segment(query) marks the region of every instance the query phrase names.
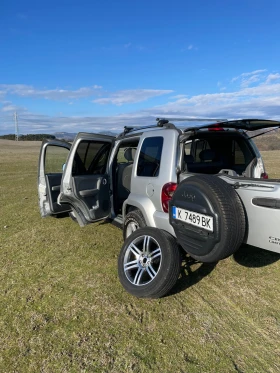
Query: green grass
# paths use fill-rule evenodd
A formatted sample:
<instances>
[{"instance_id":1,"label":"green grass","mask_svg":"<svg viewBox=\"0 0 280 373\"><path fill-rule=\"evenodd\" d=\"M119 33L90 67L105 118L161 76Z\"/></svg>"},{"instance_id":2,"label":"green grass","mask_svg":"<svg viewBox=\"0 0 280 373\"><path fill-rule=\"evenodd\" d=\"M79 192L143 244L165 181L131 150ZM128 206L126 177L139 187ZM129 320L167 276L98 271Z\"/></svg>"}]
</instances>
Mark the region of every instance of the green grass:
<instances>
[{"instance_id":1,"label":"green grass","mask_svg":"<svg viewBox=\"0 0 280 373\"><path fill-rule=\"evenodd\" d=\"M41 219L39 214L36 182L39 144L34 143L18 144L6 141L0 144L0 372L178 372L182 373L203 372L280 372L280 290L280 255L251 247L243 247L233 256L215 265L204 265L187 258L182 274L172 294L160 300L142 300L134 298L124 291L117 278L117 258L122 242L122 235L119 229L110 224L98 223L81 228L70 219ZM266 162L272 164L272 172L277 177L275 157L279 159L279 152L265 152L264 157Z\"/></svg>"}]
</instances>

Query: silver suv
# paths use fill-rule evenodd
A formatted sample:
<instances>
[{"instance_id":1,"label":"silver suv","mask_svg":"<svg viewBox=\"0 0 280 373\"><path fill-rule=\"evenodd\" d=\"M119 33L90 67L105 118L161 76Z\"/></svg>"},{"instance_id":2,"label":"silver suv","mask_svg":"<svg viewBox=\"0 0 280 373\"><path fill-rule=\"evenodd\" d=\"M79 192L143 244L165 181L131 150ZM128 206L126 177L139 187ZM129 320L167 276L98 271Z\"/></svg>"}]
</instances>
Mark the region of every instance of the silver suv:
<instances>
[{"instance_id":1,"label":"silver suv","mask_svg":"<svg viewBox=\"0 0 280 373\"><path fill-rule=\"evenodd\" d=\"M107 218L122 226L125 241L119 257L119 278L126 290L139 297L160 297L167 293L177 280L180 271L181 249L201 262L214 262L229 256L238 249L243 242L280 253L279 223L280 219L280 180L269 180L259 151L246 131L259 131L280 126L279 121L250 119L220 122L213 124L180 129L166 119L159 119L156 125L139 128L125 127L123 133L115 137L97 134L79 133L72 144L55 140L43 141L40 154L38 184L41 216L69 216L81 226Z\"/></svg>"}]
</instances>

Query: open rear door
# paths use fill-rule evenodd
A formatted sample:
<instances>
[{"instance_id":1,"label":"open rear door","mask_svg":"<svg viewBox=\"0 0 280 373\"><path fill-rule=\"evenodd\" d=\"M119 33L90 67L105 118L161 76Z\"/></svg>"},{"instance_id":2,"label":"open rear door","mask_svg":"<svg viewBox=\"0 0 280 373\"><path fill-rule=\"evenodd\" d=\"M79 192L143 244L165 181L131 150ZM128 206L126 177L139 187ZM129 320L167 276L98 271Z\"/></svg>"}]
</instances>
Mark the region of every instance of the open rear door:
<instances>
[{"instance_id":1,"label":"open rear door","mask_svg":"<svg viewBox=\"0 0 280 373\"><path fill-rule=\"evenodd\" d=\"M110 183L108 173L108 161L113 142L115 138L110 136L84 133L79 133L76 138L72 146L62 178L61 191L58 201L61 205L70 204L78 222L82 226L95 221L106 218L110 213Z\"/></svg>"},{"instance_id":2,"label":"open rear door","mask_svg":"<svg viewBox=\"0 0 280 373\"><path fill-rule=\"evenodd\" d=\"M40 212L42 217L51 216L57 216L71 211L71 207L67 204L62 206L57 203L57 199L59 195L63 170L63 166L66 162L71 146L71 144L57 140L45 140L42 144L39 159L38 182L38 188Z\"/></svg>"}]
</instances>

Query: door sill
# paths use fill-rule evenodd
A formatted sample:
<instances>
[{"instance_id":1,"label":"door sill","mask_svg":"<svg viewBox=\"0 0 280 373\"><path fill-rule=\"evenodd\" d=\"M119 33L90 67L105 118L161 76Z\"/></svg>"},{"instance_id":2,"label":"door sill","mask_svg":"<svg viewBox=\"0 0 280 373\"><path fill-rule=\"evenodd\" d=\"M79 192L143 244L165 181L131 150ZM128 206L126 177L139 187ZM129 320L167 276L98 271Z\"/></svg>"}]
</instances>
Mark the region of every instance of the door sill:
<instances>
[{"instance_id":1,"label":"door sill","mask_svg":"<svg viewBox=\"0 0 280 373\"><path fill-rule=\"evenodd\" d=\"M117 227L122 229L123 225L123 218L121 214L117 215L112 221L112 224L116 225Z\"/></svg>"}]
</instances>

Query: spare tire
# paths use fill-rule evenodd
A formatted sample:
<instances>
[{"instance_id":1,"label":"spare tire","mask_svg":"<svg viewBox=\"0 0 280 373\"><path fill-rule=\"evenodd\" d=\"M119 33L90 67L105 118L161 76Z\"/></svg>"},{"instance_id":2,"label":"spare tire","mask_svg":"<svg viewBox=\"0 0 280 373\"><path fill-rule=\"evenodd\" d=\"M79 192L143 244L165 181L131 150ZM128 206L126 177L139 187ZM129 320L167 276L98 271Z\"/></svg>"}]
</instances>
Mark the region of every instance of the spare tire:
<instances>
[{"instance_id":1,"label":"spare tire","mask_svg":"<svg viewBox=\"0 0 280 373\"><path fill-rule=\"evenodd\" d=\"M217 176L211 175L196 175L183 180L178 186L170 202L169 215L170 223L174 229L178 242L186 252L196 259L202 262L214 262L225 258L233 254L240 246L244 239L246 228L245 212L240 198L233 187Z\"/></svg>"}]
</instances>

